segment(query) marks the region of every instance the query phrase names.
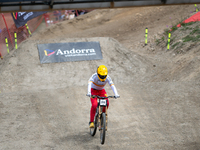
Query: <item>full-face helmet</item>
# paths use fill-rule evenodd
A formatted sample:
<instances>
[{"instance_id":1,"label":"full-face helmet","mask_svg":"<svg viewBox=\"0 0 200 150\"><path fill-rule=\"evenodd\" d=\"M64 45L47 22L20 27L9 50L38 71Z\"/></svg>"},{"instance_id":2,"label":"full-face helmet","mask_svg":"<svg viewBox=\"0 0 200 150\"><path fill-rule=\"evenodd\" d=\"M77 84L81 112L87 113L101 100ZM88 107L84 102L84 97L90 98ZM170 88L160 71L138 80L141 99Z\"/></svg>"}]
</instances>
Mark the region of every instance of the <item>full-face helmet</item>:
<instances>
[{"instance_id":1,"label":"full-face helmet","mask_svg":"<svg viewBox=\"0 0 200 150\"><path fill-rule=\"evenodd\" d=\"M97 74L100 81L102 81L102 82L106 80L107 76L108 73L107 68L105 65L102 65L98 66L97 70Z\"/></svg>"}]
</instances>

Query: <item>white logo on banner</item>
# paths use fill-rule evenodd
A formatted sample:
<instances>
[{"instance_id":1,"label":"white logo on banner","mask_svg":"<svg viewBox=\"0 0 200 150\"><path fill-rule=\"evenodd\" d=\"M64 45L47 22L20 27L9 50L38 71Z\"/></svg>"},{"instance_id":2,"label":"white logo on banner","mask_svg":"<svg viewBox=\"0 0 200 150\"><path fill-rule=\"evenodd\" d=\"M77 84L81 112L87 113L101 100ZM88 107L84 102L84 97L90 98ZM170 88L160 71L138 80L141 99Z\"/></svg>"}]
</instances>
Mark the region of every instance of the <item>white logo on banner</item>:
<instances>
[{"instance_id":1,"label":"white logo on banner","mask_svg":"<svg viewBox=\"0 0 200 150\"><path fill-rule=\"evenodd\" d=\"M96 53L94 49L74 49L74 48L71 50L63 50L63 51L60 49L59 48L56 54L57 55L65 55L65 57L78 56L85 56L92 55L96 55Z\"/></svg>"},{"instance_id":2,"label":"white logo on banner","mask_svg":"<svg viewBox=\"0 0 200 150\"><path fill-rule=\"evenodd\" d=\"M19 17L26 13L27 12L18 12L18 15Z\"/></svg>"},{"instance_id":3,"label":"white logo on banner","mask_svg":"<svg viewBox=\"0 0 200 150\"><path fill-rule=\"evenodd\" d=\"M33 12L30 12L24 16L23 19L25 20L29 17L33 15Z\"/></svg>"},{"instance_id":4,"label":"white logo on banner","mask_svg":"<svg viewBox=\"0 0 200 150\"><path fill-rule=\"evenodd\" d=\"M28 13L24 16L23 17L24 21L25 20L34 14L32 13L34 12L30 12ZM25 14L27 12L18 12L18 15L19 17Z\"/></svg>"}]
</instances>

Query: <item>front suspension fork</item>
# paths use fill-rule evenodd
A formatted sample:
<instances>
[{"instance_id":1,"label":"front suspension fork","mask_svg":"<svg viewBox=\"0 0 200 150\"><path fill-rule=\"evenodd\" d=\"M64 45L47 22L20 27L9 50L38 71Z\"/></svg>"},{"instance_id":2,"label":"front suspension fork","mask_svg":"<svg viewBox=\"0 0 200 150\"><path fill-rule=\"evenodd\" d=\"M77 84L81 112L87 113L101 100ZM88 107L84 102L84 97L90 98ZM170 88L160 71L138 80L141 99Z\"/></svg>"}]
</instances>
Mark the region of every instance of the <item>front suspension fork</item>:
<instances>
[{"instance_id":1,"label":"front suspension fork","mask_svg":"<svg viewBox=\"0 0 200 150\"><path fill-rule=\"evenodd\" d=\"M103 109L104 108L99 106L99 114L98 118L99 130L101 130L101 117ZM108 118L107 111L107 107L105 107L105 111L106 121L105 125L106 123L106 132L107 130Z\"/></svg>"}]
</instances>

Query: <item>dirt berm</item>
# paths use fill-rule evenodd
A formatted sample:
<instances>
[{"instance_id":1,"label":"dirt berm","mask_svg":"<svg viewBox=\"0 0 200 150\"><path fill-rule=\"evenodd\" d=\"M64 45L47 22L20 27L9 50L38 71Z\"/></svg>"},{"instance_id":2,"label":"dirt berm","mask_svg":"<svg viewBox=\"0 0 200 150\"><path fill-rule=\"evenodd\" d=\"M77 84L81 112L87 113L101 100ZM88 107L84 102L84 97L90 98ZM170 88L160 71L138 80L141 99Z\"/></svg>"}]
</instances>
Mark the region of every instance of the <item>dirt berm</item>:
<instances>
[{"instance_id":1,"label":"dirt berm","mask_svg":"<svg viewBox=\"0 0 200 150\"><path fill-rule=\"evenodd\" d=\"M169 26L179 23L180 20L189 16L194 9L193 5L132 8L124 9L109 9L95 10L87 14L78 17L72 20L62 22L51 26L47 28L40 27L32 37L20 44L18 50L13 51L0 62L0 149L4 150L56 150L103 149L107 150L116 149L132 150L161 149L196 150L200 149L200 104L199 100L200 96L200 76L199 71L200 55L198 43L190 49L187 53L181 54L177 54L171 50L168 51L155 45L155 39ZM106 134L106 140L104 146L100 145L99 132L93 137L90 136L88 123L91 104L89 98L85 96L87 91L87 83L89 78L100 64L105 64L108 68L109 74L113 80L120 95L120 99L110 99L110 106L108 110L108 130ZM81 41L99 41L103 56L103 60L71 62L44 64L40 63L36 44L51 43L80 42ZM144 46L144 36L146 26L149 30L149 42L147 46ZM112 91L107 84L106 88L108 95L113 95Z\"/></svg>"}]
</instances>

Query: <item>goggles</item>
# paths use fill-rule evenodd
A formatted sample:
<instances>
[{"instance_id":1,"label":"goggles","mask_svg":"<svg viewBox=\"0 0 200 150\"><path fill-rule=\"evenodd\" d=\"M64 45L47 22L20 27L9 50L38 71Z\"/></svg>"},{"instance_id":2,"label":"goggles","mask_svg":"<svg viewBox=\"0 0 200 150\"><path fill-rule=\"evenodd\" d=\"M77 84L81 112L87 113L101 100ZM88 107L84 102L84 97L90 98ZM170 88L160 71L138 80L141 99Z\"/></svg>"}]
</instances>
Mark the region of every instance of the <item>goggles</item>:
<instances>
[{"instance_id":1,"label":"goggles","mask_svg":"<svg viewBox=\"0 0 200 150\"><path fill-rule=\"evenodd\" d=\"M98 74L99 78L104 79L108 76L107 75L101 76L103 75Z\"/></svg>"}]
</instances>

